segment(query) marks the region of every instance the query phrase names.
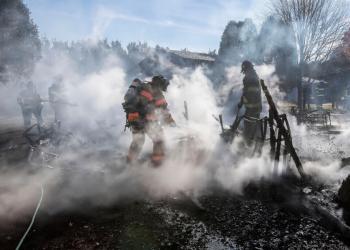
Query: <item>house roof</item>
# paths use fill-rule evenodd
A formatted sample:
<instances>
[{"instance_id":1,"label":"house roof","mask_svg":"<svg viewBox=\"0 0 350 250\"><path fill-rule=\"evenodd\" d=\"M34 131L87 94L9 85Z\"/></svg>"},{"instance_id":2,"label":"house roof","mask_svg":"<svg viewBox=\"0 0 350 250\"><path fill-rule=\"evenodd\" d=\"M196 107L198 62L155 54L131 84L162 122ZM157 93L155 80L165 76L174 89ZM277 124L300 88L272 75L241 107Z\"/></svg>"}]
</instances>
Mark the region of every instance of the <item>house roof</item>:
<instances>
[{"instance_id":1,"label":"house roof","mask_svg":"<svg viewBox=\"0 0 350 250\"><path fill-rule=\"evenodd\" d=\"M315 84L324 83L325 81L312 78L308 77L304 77L302 78L303 84Z\"/></svg>"},{"instance_id":2,"label":"house roof","mask_svg":"<svg viewBox=\"0 0 350 250\"><path fill-rule=\"evenodd\" d=\"M212 56L208 54L202 53L191 52L187 50L169 50L169 53L173 54L186 59L197 60L203 61L214 62L215 60L216 59Z\"/></svg>"}]
</instances>

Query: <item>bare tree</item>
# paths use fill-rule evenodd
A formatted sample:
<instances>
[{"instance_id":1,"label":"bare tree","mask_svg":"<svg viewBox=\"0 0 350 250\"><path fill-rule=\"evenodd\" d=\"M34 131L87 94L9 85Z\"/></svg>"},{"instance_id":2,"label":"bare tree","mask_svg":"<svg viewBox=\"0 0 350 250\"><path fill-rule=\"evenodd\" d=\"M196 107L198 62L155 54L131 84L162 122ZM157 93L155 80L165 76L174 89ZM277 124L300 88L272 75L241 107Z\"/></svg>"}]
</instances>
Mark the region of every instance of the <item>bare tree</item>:
<instances>
[{"instance_id":1,"label":"bare tree","mask_svg":"<svg viewBox=\"0 0 350 250\"><path fill-rule=\"evenodd\" d=\"M297 84L298 90L298 106L301 111L302 107L302 83L303 69L306 63L313 62L322 62L328 59L333 50L340 44L344 34L349 27L349 6L346 0L269 0L270 4L270 10L272 15L276 16L291 27L294 33L294 41L296 45L298 53L299 79Z\"/></svg>"}]
</instances>

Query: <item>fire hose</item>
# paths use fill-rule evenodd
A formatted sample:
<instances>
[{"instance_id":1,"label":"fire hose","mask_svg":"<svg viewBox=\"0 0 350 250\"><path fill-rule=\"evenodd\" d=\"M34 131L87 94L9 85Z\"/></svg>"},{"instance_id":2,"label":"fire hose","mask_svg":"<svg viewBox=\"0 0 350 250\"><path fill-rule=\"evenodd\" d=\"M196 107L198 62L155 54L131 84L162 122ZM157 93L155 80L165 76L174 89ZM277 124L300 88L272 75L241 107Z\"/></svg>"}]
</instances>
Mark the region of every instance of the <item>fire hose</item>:
<instances>
[{"instance_id":1,"label":"fire hose","mask_svg":"<svg viewBox=\"0 0 350 250\"><path fill-rule=\"evenodd\" d=\"M42 202L44 194L44 189L42 184L40 185L41 193L40 198L38 202L34 213L31 220L30 224L22 237L18 244L16 248L16 250L19 250L21 247L24 241L31 229L33 225L37 214Z\"/></svg>"}]
</instances>

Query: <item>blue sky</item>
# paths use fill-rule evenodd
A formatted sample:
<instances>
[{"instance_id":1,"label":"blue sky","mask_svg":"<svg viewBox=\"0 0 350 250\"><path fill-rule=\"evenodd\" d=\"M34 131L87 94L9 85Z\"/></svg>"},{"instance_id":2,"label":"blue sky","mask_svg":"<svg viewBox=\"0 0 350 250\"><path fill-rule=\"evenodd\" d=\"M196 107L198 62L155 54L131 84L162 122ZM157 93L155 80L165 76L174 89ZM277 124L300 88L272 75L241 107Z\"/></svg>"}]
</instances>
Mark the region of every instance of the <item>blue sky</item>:
<instances>
[{"instance_id":1,"label":"blue sky","mask_svg":"<svg viewBox=\"0 0 350 250\"><path fill-rule=\"evenodd\" d=\"M78 40L90 38L107 38L111 40L120 40L124 46L131 41L147 42L153 46L157 44L174 49L187 48L193 50L206 52L210 49L218 49L222 31L229 20L242 20L248 17L256 18L259 24L259 13L262 9L264 0L137 0L23 0L31 11L34 22L38 25L41 36L45 36L50 39L65 40Z\"/></svg>"}]
</instances>

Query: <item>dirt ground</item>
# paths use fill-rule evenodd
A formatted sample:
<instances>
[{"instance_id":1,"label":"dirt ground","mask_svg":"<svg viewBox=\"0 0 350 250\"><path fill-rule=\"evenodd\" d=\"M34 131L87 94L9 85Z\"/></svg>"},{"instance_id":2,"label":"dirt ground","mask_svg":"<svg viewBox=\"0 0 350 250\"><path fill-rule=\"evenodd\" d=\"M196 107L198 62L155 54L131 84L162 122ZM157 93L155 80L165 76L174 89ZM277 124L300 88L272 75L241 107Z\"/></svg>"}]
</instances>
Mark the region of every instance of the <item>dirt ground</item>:
<instances>
[{"instance_id":1,"label":"dirt ground","mask_svg":"<svg viewBox=\"0 0 350 250\"><path fill-rule=\"evenodd\" d=\"M64 211L54 211L49 209L56 202L61 202L53 197L48 198L44 196L44 200L33 226L23 244L21 249L349 249L349 239L325 222L324 218L307 212L302 205L301 199L295 190L283 189L280 185L263 184L255 186L248 186L244 196L235 195L219 189L213 189L201 197L198 201L183 193L158 200L139 198L102 206L93 205L84 200L77 200L74 209L68 209ZM1 129L0 138L0 160L3 167L23 168L27 159L27 155L29 148L22 136L23 130L18 126L8 126ZM14 249L30 223L31 218L38 201L33 198L32 203L25 213L15 218L2 218L0 224L0 249ZM331 203L335 206L334 197L335 193L322 194L320 190L311 192L315 196L323 199L327 204ZM37 199L40 194L38 189ZM57 187L58 193L61 187Z\"/></svg>"},{"instance_id":2,"label":"dirt ground","mask_svg":"<svg viewBox=\"0 0 350 250\"><path fill-rule=\"evenodd\" d=\"M184 199L150 202L144 201L134 202L107 208L81 209L85 211L74 211L52 215L41 213L21 249L347 249L347 245L343 241L340 235L322 226L310 216L285 208L277 204L265 201L241 199L227 195L213 195L205 197L200 201L206 210L200 210L189 200ZM0 243L3 249L14 249L26 227L25 219L10 230L6 229L1 231Z\"/></svg>"}]
</instances>

